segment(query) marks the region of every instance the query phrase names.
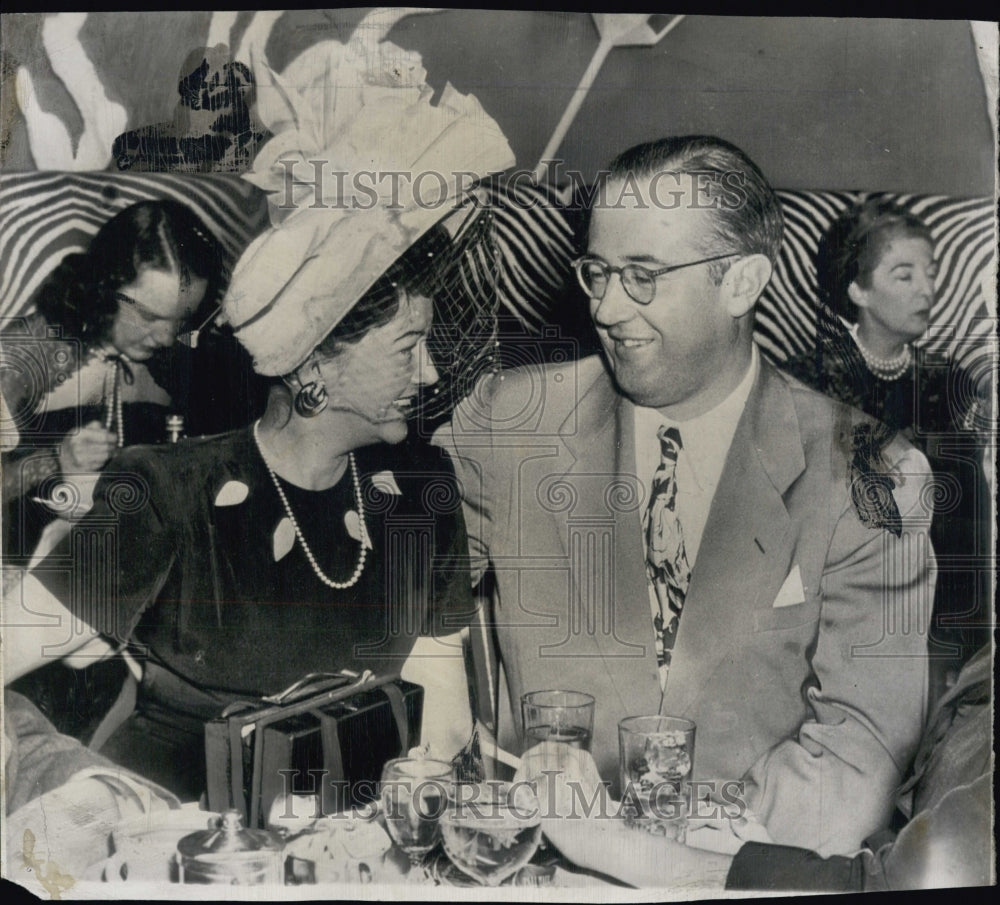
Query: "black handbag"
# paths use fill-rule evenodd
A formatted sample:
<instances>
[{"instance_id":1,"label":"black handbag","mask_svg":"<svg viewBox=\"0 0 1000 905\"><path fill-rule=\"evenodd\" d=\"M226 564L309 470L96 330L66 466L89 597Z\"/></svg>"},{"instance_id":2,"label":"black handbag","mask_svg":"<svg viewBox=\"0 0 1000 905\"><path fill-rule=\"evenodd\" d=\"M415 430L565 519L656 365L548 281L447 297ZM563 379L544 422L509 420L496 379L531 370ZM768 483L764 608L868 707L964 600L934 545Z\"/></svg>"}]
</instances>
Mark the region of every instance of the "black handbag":
<instances>
[{"instance_id":1,"label":"black handbag","mask_svg":"<svg viewBox=\"0 0 1000 905\"><path fill-rule=\"evenodd\" d=\"M367 671L361 676L350 672L310 674L280 694L256 701L242 701L229 705L219 717L205 724L205 739L208 808L220 812L233 808L242 812L247 827L263 827L274 799L282 794L318 795L319 816L332 814L376 799L382 767L389 759L400 756L419 743L423 703L423 687L391 675L379 677Z\"/></svg>"}]
</instances>

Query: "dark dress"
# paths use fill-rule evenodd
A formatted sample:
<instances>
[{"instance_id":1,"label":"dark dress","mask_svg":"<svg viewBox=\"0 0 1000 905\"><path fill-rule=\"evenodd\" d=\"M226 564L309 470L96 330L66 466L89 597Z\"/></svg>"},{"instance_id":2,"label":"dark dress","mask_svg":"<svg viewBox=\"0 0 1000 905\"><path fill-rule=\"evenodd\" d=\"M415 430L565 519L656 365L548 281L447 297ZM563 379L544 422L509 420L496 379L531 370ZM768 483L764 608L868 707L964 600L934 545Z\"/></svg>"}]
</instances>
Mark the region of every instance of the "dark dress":
<instances>
[{"instance_id":1,"label":"dark dress","mask_svg":"<svg viewBox=\"0 0 1000 905\"><path fill-rule=\"evenodd\" d=\"M90 352L81 342L64 336L38 313L11 320L0 336L0 389L19 434L18 447L3 454L4 560L8 566L22 565L30 559L44 527L57 516L50 508L31 499L49 496L52 482L60 479L57 449L66 435L95 420L102 421L106 410L104 401L53 408L45 398L50 391L72 383ZM158 349L148 361L123 365L121 379L131 385L143 371L149 374L143 385L159 390L155 399L123 389L122 445L161 443L167 439L166 416L172 413L182 414L187 436L214 434L244 426L261 414L267 398L263 380L252 374L249 359L231 336L214 329L202 332L197 349L178 343L168 349Z\"/></svg>"},{"instance_id":2,"label":"dark dress","mask_svg":"<svg viewBox=\"0 0 1000 905\"><path fill-rule=\"evenodd\" d=\"M853 338L846 331L836 330L823 337L814 351L793 358L780 365L784 370L823 393L859 408L906 437L927 456L935 476L931 537L938 563L938 579L930 641L930 655L956 669L989 637L990 612L989 583L992 548L989 493L982 467L983 441L979 431L986 422L987 405L969 375L943 358L916 349L912 367L894 382L879 378L869 370Z\"/></svg>"},{"instance_id":3,"label":"dark dress","mask_svg":"<svg viewBox=\"0 0 1000 905\"><path fill-rule=\"evenodd\" d=\"M418 634L454 634L472 617L473 601L467 564L467 542L452 465L443 452L419 442L368 447L356 453L371 546L360 580L350 589L333 590L318 580L297 539L249 429L212 438L123 451L98 485L93 509L39 567L38 576L81 619L111 638L126 641L145 664L137 711L101 752L185 797L197 797L204 785L203 724L234 700L279 692L309 672L345 669L398 673ZM359 544L350 531L357 505L349 470L334 488L313 493L282 483L291 508L321 569L336 582L346 581L356 566Z\"/></svg>"}]
</instances>

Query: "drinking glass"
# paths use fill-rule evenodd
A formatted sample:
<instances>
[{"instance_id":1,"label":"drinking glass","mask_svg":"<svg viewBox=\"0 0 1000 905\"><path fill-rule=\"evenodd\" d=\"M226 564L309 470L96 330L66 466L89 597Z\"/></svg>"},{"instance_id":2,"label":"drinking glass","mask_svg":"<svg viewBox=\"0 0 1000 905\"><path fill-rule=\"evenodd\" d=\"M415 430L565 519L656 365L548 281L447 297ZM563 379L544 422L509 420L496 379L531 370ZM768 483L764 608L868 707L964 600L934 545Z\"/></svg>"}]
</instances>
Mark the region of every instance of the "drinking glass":
<instances>
[{"instance_id":1,"label":"drinking glass","mask_svg":"<svg viewBox=\"0 0 1000 905\"><path fill-rule=\"evenodd\" d=\"M521 699L523 726L526 739L525 750L544 741L562 742L589 752L592 738L595 700L593 696L579 691L557 690L543 690L524 694Z\"/></svg>"},{"instance_id":2,"label":"drinking glass","mask_svg":"<svg viewBox=\"0 0 1000 905\"><path fill-rule=\"evenodd\" d=\"M537 849L541 838L541 822L537 798L525 783L510 784L497 781L491 781L462 788L463 794L451 803L441 818L441 833L445 851L453 864L482 885L494 887L526 865Z\"/></svg>"},{"instance_id":3,"label":"drinking glass","mask_svg":"<svg viewBox=\"0 0 1000 905\"><path fill-rule=\"evenodd\" d=\"M440 838L440 819L446 805L452 780L452 767L449 763L429 758L397 758L387 762L383 768L381 779L381 799L388 832L397 846L406 853L412 866L419 865L426 854L436 845Z\"/></svg>"},{"instance_id":4,"label":"drinking glass","mask_svg":"<svg viewBox=\"0 0 1000 905\"><path fill-rule=\"evenodd\" d=\"M627 825L683 843L686 837L688 808L688 783L693 769L696 726L692 721L670 716L652 715L628 717L619 722L620 765L620 780L623 799L623 810Z\"/></svg>"}]
</instances>

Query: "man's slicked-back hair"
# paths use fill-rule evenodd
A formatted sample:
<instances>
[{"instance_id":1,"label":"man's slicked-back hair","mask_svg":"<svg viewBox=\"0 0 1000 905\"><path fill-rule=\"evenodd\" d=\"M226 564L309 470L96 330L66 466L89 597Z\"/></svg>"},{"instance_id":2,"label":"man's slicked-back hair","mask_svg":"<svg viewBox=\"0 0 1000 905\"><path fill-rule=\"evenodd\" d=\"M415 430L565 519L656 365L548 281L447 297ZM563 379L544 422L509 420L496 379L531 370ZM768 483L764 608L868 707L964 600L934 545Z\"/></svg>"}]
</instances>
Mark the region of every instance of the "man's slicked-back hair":
<instances>
[{"instance_id":1,"label":"man's slicked-back hair","mask_svg":"<svg viewBox=\"0 0 1000 905\"><path fill-rule=\"evenodd\" d=\"M692 176L697 179L698 204L712 214L713 247L704 249L705 253L724 253L731 250L744 254L764 254L775 264L781 248L783 221L780 204L772 188L756 164L739 147L714 136L692 135L666 138L637 145L618 155L609 165L608 174L609 180L649 179L660 173Z\"/></svg>"}]
</instances>

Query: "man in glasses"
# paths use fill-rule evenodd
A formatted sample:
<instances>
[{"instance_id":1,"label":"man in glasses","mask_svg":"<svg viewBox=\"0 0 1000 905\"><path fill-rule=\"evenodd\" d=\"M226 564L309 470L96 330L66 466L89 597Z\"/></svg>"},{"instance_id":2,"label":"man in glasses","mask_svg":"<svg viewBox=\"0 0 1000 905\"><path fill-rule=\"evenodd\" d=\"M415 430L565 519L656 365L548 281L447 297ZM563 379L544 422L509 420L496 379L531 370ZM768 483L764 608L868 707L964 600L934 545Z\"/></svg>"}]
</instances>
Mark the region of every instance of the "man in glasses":
<instances>
[{"instance_id":1,"label":"man in glasses","mask_svg":"<svg viewBox=\"0 0 1000 905\"><path fill-rule=\"evenodd\" d=\"M756 165L739 149L714 137L671 138L638 146L616 158L590 212L587 253L574 264L605 354L572 363L512 371L493 381L458 409L453 422L474 556L489 556L496 574L492 616L514 712L522 692L569 687L596 697L592 752L604 780L625 783L656 772L656 749L640 764L619 765L617 722L628 715L663 713L696 723L696 754L683 776L705 781L697 790L757 818L775 842L808 847L824 855L849 853L890 818L892 795L912 757L924 716L926 681L925 629L933 594L927 461L902 439L886 438L866 417L788 380L762 358L753 340L754 306L769 280L781 246L782 220L777 198Z\"/></svg>"}]
</instances>

